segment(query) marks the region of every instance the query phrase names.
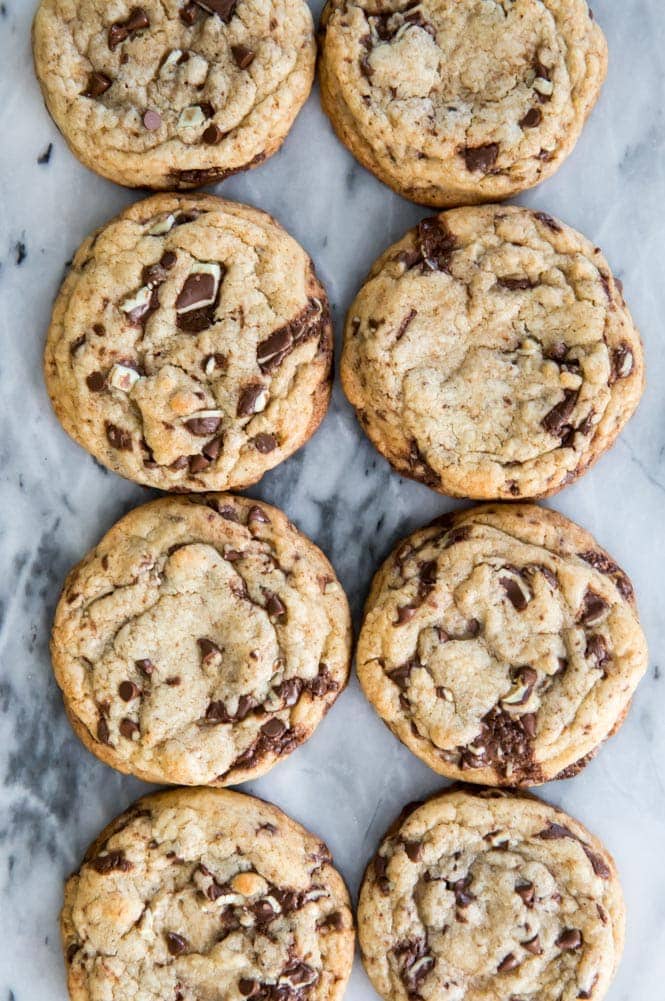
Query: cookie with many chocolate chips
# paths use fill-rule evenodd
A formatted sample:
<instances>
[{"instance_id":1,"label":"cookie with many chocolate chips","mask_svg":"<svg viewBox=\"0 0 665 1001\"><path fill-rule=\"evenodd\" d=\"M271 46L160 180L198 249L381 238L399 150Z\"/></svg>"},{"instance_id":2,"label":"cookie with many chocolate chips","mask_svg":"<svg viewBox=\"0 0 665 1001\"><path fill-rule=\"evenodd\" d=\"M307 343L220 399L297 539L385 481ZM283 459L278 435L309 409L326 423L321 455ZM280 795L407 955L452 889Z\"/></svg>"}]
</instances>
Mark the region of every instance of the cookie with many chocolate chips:
<instances>
[{"instance_id":1,"label":"cookie with many chocolate chips","mask_svg":"<svg viewBox=\"0 0 665 1001\"><path fill-rule=\"evenodd\" d=\"M636 686L647 668L647 644L639 622L633 590L628 577L586 531L555 512L532 505L487 505L445 516L401 542L374 578L357 649L358 674L366 695L395 735L434 770L448 777L492 785L527 786L574 775L586 765L602 744L623 722Z\"/></svg>"},{"instance_id":2,"label":"cookie with many chocolate chips","mask_svg":"<svg viewBox=\"0 0 665 1001\"><path fill-rule=\"evenodd\" d=\"M74 731L96 756L119 770L152 782L225 786L258 777L308 739L347 683L350 659L351 629L347 600L328 560L278 509L250 499L221 494L163 499L137 508L120 520L68 576L56 612L51 641L53 666Z\"/></svg>"},{"instance_id":3,"label":"cookie with many chocolate chips","mask_svg":"<svg viewBox=\"0 0 665 1001\"><path fill-rule=\"evenodd\" d=\"M193 789L164 792L144 797L107 827L89 849L79 870L68 879L60 925L68 973L68 988L72 1001L123 1001L137 997L181 1001L252 998L261 1001L340 1001L353 961L354 929L348 893L325 845L275 807L253 797L222 790Z\"/></svg>"},{"instance_id":4,"label":"cookie with many chocolate chips","mask_svg":"<svg viewBox=\"0 0 665 1001\"><path fill-rule=\"evenodd\" d=\"M270 216L250 207L209 196L163 194L135 204L86 240L78 251L55 304L45 351L45 380L55 411L67 432L102 463L123 476L152 487L182 491L237 488L251 484L301 446L313 434L325 414L330 397L333 339L327 298L308 255Z\"/></svg>"},{"instance_id":5,"label":"cookie with many chocolate chips","mask_svg":"<svg viewBox=\"0 0 665 1001\"><path fill-rule=\"evenodd\" d=\"M312 86L316 51L311 13L304 0L267 0L259 5L245 0L147 0L139 6L125 0L42 0L34 22L33 45L36 71L49 112L76 156L89 168L122 185L160 189L186 189L218 181L259 164L280 148Z\"/></svg>"},{"instance_id":6,"label":"cookie with many chocolate chips","mask_svg":"<svg viewBox=\"0 0 665 1001\"><path fill-rule=\"evenodd\" d=\"M583 0L383 0L328 0L321 21L322 51L320 75L323 104L338 135L363 166L402 195L417 202L443 207L504 199L533 186L552 175L571 152L598 97L606 73L607 49L604 35Z\"/></svg>"},{"instance_id":7,"label":"cookie with many chocolate chips","mask_svg":"<svg viewBox=\"0 0 665 1001\"><path fill-rule=\"evenodd\" d=\"M481 499L537 498L551 495L581 475L613 442L638 405L645 384L642 345L623 298L620 282L614 278L604 257L586 238L547 214L507 205L457 209L424 220L379 258L349 311L340 377L366 434L398 471L448 495Z\"/></svg>"},{"instance_id":8,"label":"cookie with many chocolate chips","mask_svg":"<svg viewBox=\"0 0 665 1001\"><path fill-rule=\"evenodd\" d=\"M359 900L358 927L363 962L377 992L387 1001L562 1001L603 999L619 964L624 942L625 910L615 864L603 845L573 818L535 798L491 790L478 792L456 787L406 811L388 833L366 873Z\"/></svg>"}]
</instances>

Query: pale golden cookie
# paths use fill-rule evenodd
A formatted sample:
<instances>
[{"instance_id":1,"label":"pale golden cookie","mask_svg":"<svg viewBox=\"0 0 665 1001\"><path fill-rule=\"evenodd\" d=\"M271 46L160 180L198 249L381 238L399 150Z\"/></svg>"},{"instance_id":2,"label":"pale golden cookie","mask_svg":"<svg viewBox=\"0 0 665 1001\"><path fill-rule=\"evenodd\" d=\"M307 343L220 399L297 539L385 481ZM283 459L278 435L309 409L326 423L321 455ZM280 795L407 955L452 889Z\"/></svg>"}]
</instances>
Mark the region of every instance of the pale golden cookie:
<instances>
[{"instance_id":1,"label":"pale golden cookie","mask_svg":"<svg viewBox=\"0 0 665 1001\"><path fill-rule=\"evenodd\" d=\"M503 199L531 187L553 174L572 150L599 95L607 65L607 43L584 0L388 0L378 4L370 0L328 0L321 21L322 51L320 75L323 104L339 137L363 165L399 193L418 202L442 207Z\"/></svg>"},{"instance_id":2,"label":"pale golden cookie","mask_svg":"<svg viewBox=\"0 0 665 1001\"><path fill-rule=\"evenodd\" d=\"M86 240L79 249L55 303L45 351L45 378L52 404L66 431L103 464L134 481L161 489L184 491L247 487L301 446L316 430L328 407L332 374L333 337L327 298L307 254L272 217L248 206L208 196L162 194L133 205Z\"/></svg>"},{"instance_id":3,"label":"pale golden cookie","mask_svg":"<svg viewBox=\"0 0 665 1001\"><path fill-rule=\"evenodd\" d=\"M444 494L479 499L537 498L553 494L582 474L612 444L637 407L645 384L642 344L616 280L600 250L581 235L549 215L518 207L501 205L451 210L423 221L377 260L348 313L341 369L343 387L370 439L400 473L418 479Z\"/></svg>"},{"instance_id":4,"label":"pale golden cookie","mask_svg":"<svg viewBox=\"0 0 665 1001\"><path fill-rule=\"evenodd\" d=\"M42 0L34 22L33 39L35 66L47 107L75 155L89 168L123 185L161 189L190 188L217 181L262 162L280 147L311 88L314 73L315 47L311 14L304 0L144 0L139 7L123 0Z\"/></svg>"},{"instance_id":5,"label":"pale golden cookie","mask_svg":"<svg viewBox=\"0 0 665 1001\"><path fill-rule=\"evenodd\" d=\"M487 505L444 516L406 539L395 550L374 578L358 643L357 669L364 691L388 726L411 750L436 771L451 778L492 785L528 786L576 774L592 758L604 740L620 727L649 659L630 580L590 534L555 512L532 505Z\"/></svg>"},{"instance_id":6,"label":"pale golden cookie","mask_svg":"<svg viewBox=\"0 0 665 1001\"><path fill-rule=\"evenodd\" d=\"M348 893L325 844L271 805L252 797L221 790L192 789L164 792L144 797L107 827L89 849L80 869L67 880L61 921L62 939L68 970L68 988L72 1001L226 1001L251 997L258 1001L341 1001L353 960L354 928Z\"/></svg>"},{"instance_id":7,"label":"pale golden cookie","mask_svg":"<svg viewBox=\"0 0 665 1001\"><path fill-rule=\"evenodd\" d=\"M222 494L162 499L135 509L118 522L68 576L55 616L51 644L54 670L71 724L84 744L105 763L149 782L227 786L258 777L308 739L347 683L350 660L351 630L347 599L326 557L277 509L258 501Z\"/></svg>"},{"instance_id":8,"label":"pale golden cookie","mask_svg":"<svg viewBox=\"0 0 665 1001\"><path fill-rule=\"evenodd\" d=\"M624 939L625 909L616 867L607 850L579 822L534 797L489 790L480 792L456 787L425 802L408 807L388 833L366 873L358 908L358 930L364 964L377 992L387 1001L554 1001L602 1000L620 962Z\"/></svg>"}]
</instances>

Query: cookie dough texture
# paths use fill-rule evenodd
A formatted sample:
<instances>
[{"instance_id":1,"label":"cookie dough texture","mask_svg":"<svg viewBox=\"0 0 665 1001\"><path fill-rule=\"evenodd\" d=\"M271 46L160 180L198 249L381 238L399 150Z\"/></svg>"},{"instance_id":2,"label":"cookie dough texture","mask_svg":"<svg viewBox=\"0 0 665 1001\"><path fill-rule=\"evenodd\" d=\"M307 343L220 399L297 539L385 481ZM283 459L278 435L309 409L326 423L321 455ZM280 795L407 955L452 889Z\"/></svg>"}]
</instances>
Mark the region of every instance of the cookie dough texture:
<instances>
[{"instance_id":1,"label":"cookie dough texture","mask_svg":"<svg viewBox=\"0 0 665 1001\"><path fill-rule=\"evenodd\" d=\"M493 791L478 794L456 788L434 798L401 817L387 835L366 874L360 897L357 925L364 963L377 992L387 1001L406 1001L417 996L425 1001L575 1001L580 998L602 1001L620 961L624 936L624 904L614 862L602 845L577 821L537 799Z\"/></svg>"},{"instance_id":2,"label":"cookie dough texture","mask_svg":"<svg viewBox=\"0 0 665 1001\"><path fill-rule=\"evenodd\" d=\"M434 770L451 778L492 785L527 786L573 775L592 758L603 741L620 727L636 687L647 667L647 650L629 578L587 532L555 512L532 505L486 505L446 516L410 536L396 548L374 578L357 649L358 674L366 695L395 735Z\"/></svg>"},{"instance_id":3,"label":"cookie dough texture","mask_svg":"<svg viewBox=\"0 0 665 1001\"><path fill-rule=\"evenodd\" d=\"M399 193L417 202L443 207L504 199L532 186L552 175L572 150L599 95L607 67L606 41L584 0L424 0L420 2L329 0L321 21L322 47L320 74L323 104L339 137L363 165Z\"/></svg>"},{"instance_id":4,"label":"cookie dough texture","mask_svg":"<svg viewBox=\"0 0 665 1001\"><path fill-rule=\"evenodd\" d=\"M221 790L175 790L145 797L109 825L89 849L81 867L67 882L61 924L71 1001L228 1001L247 997L288 1001L337 1001L342 997L353 959L354 929L348 894L324 844L274 807L252 797Z\"/></svg>"},{"instance_id":5,"label":"cookie dough texture","mask_svg":"<svg viewBox=\"0 0 665 1001\"><path fill-rule=\"evenodd\" d=\"M53 665L71 723L83 743L104 762L149 782L227 786L258 777L308 739L347 683L350 658L351 630L347 600L330 564L318 548L277 509L258 501L222 494L162 499L136 509L120 520L69 575L56 611L51 643Z\"/></svg>"},{"instance_id":6,"label":"cookie dough texture","mask_svg":"<svg viewBox=\"0 0 665 1001\"><path fill-rule=\"evenodd\" d=\"M44 375L53 406L66 431L106 467L139 483L165 490L190 491L246 487L289 456L313 434L325 414L330 396L333 338L327 298L308 255L269 215L250 207L209 196L163 194L135 204L87 239L78 251L56 301L46 343Z\"/></svg>"},{"instance_id":7,"label":"cookie dough texture","mask_svg":"<svg viewBox=\"0 0 665 1001\"><path fill-rule=\"evenodd\" d=\"M344 389L371 441L401 474L414 478L447 495L483 499L537 498L553 494L582 474L613 442L638 405L645 379L641 342L624 301L621 288L601 253L586 238L545 213L502 205L452 210L423 221L377 260L348 314L341 374Z\"/></svg>"},{"instance_id":8,"label":"cookie dough texture","mask_svg":"<svg viewBox=\"0 0 665 1001\"><path fill-rule=\"evenodd\" d=\"M279 149L310 91L314 74L315 46L312 20L307 3L299 0L146 0L139 7L124 0L42 0L34 22L33 39L35 66L47 107L75 155L89 168L118 183L133 187L184 189L218 181L261 162Z\"/></svg>"}]
</instances>

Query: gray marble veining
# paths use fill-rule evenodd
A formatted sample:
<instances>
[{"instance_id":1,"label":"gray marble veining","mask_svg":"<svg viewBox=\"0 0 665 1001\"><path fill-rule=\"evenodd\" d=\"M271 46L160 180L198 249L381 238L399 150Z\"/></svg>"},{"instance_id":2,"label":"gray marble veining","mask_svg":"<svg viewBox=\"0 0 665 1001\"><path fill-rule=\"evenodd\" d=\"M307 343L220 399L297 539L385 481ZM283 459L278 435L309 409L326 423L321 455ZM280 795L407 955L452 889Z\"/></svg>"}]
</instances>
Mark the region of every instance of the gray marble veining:
<instances>
[{"instance_id":1,"label":"gray marble veining","mask_svg":"<svg viewBox=\"0 0 665 1001\"><path fill-rule=\"evenodd\" d=\"M43 108L31 66L29 32L34 0L5 0L0 6L0 482L0 612L2 616L0 695L0 869L3 925L0 935L0 1001L57 1001L66 997L57 926L63 878L75 865L94 834L146 787L103 766L80 746L67 724L49 665L48 631L63 575L123 512L148 498L148 493L103 470L64 435L50 409L42 381L41 352L50 306L69 258L86 233L138 196L93 176L74 160ZM615 448L589 474L549 503L591 530L633 576L651 649L651 663L625 726L580 777L542 789L543 796L571 811L602 836L619 863L629 910L625 957L608 1001L663 1001L665 976L665 679L665 631L662 578L665 561L665 365L662 325L665 150L665 10L660 0L595 0L596 13L610 40L611 66L608 82L580 144L558 175L522 200L560 216L601 244L623 283L646 344L649 386L641 408ZM330 292L338 328L355 290L377 253L427 212L396 197L359 167L333 136L314 92L281 153L254 172L226 182L222 193L269 210L306 246ZM451 502L395 475L365 440L337 386L331 411L313 441L251 492L281 506L330 555L352 600L356 621L374 567L401 535L451 506ZM442 787L443 783L395 741L352 684L311 741L266 777L246 788L270 799L327 839L353 891L380 835L404 803ZM374 994L358 962L347 995L348 1001L372 1001Z\"/></svg>"}]
</instances>

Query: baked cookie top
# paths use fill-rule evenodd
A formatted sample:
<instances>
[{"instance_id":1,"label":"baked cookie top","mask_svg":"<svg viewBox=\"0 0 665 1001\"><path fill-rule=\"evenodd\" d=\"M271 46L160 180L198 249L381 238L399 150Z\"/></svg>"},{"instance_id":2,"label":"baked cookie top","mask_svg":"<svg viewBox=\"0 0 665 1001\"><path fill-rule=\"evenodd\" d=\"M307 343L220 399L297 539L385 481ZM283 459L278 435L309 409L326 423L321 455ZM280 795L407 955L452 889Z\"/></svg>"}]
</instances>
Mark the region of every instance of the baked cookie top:
<instances>
[{"instance_id":1,"label":"baked cookie top","mask_svg":"<svg viewBox=\"0 0 665 1001\"><path fill-rule=\"evenodd\" d=\"M144 797L107 827L89 849L80 869L67 880L61 923L63 945L68 967L68 986L72 1001L123 1001L140 997L189 1001L229 998L282 999L286 1001L336 1001L342 997L353 959L354 929L348 894L324 844L274 807L252 797L224 790L174 790Z\"/></svg>"},{"instance_id":2,"label":"baked cookie top","mask_svg":"<svg viewBox=\"0 0 665 1001\"><path fill-rule=\"evenodd\" d=\"M196 490L243 487L254 482L303 444L321 422L329 402L333 340L327 298L307 254L270 216L253 208L213 197L164 194L136 203L87 239L78 250L55 304L45 350L45 377L52 404L66 431L103 464L134 481L161 489Z\"/></svg>"},{"instance_id":3,"label":"baked cookie top","mask_svg":"<svg viewBox=\"0 0 665 1001\"><path fill-rule=\"evenodd\" d=\"M626 575L587 532L553 511L531 505L488 505L449 515L414 533L395 549L373 580L357 650L358 674L365 693L394 734L434 770L449 777L494 785L531 785L576 774L623 721L635 689L647 666L647 646L637 615L632 585Z\"/></svg>"},{"instance_id":4,"label":"baked cookie top","mask_svg":"<svg viewBox=\"0 0 665 1001\"><path fill-rule=\"evenodd\" d=\"M536 998L540 1001L571 1001L582 998L598 1001L604 997L620 960L624 935L624 904L614 862L600 842L575 820L537 799L492 790L481 794L455 788L418 806L391 829L366 873L359 904L358 927L364 965L378 993L388 1001L406 1001L417 996L425 1001L501 1001Z\"/></svg>"},{"instance_id":5,"label":"baked cookie top","mask_svg":"<svg viewBox=\"0 0 665 1001\"><path fill-rule=\"evenodd\" d=\"M347 599L326 557L277 509L257 501L222 494L162 499L137 508L120 520L67 578L55 616L51 644L53 666L73 728L89 749L107 764L148 781L181 784L229 785L259 776L307 740L346 684L350 660L351 629Z\"/></svg>"},{"instance_id":6,"label":"baked cookie top","mask_svg":"<svg viewBox=\"0 0 665 1001\"><path fill-rule=\"evenodd\" d=\"M552 175L574 146L597 98L607 70L607 42L584 0L387 0L378 5L368 0L329 0L323 14L321 75L323 103L339 136L364 166L404 196L425 204L446 206L502 199L532 186Z\"/></svg>"},{"instance_id":7,"label":"baked cookie top","mask_svg":"<svg viewBox=\"0 0 665 1001\"><path fill-rule=\"evenodd\" d=\"M508 205L455 209L423 221L379 258L348 313L341 373L344 389L369 437L400 473L420 480L444 494L482 499L536 498L551 495L583 473L611 444L635 410L643 390L644 367L641 343L620 289L599 249L578 233L546 214Z\"/></svg>"},{"instance_id":8,"label":"baked cookie top","mask_svg":"<svg viewBox=\"0 0 665 1001\"><path fill-rule=\"evenodd\" d=\"M312 18L304 0L146 0L138 6L124 0L42 0L34 22L33 45L36 70L47 107L75 155L89 168L121 184L157 188L189 188L217 181L261 162L279 148L310 91L314 74L315 52Z\"/></svg>"}]
</instances>

